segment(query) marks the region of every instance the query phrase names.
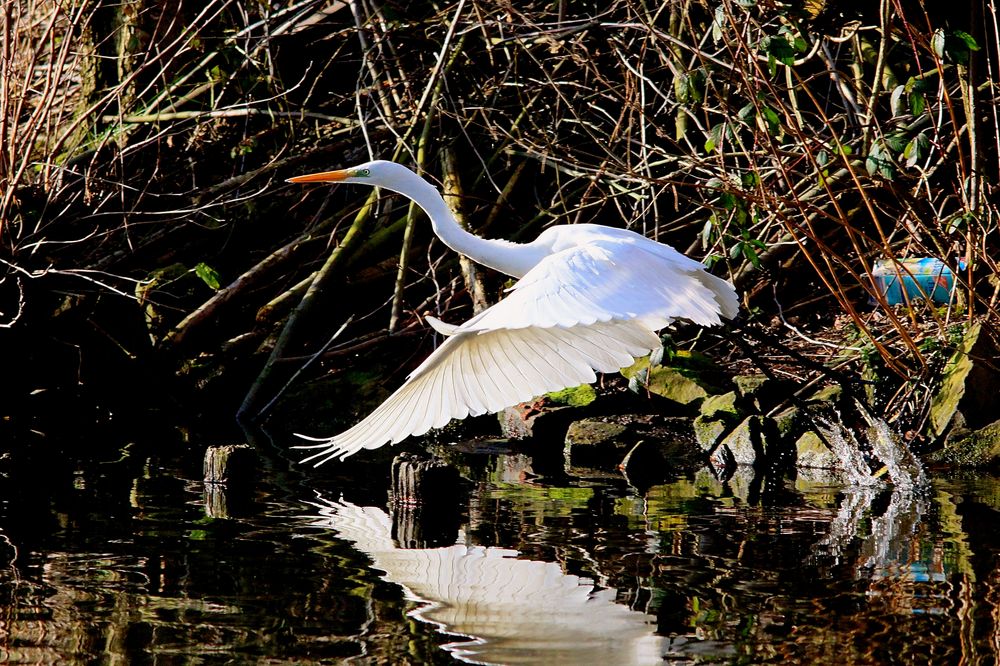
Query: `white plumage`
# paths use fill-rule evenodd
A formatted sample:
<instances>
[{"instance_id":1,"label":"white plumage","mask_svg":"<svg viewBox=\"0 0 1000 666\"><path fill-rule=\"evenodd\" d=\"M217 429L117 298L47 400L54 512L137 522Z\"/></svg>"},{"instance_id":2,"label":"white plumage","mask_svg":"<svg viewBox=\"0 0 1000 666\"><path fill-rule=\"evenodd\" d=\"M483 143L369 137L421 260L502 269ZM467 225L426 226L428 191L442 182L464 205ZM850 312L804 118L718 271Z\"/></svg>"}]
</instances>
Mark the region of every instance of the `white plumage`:
<instances>
[{"instance_id":1,"label":"white plumage","mask_svg":"<svg viewBox=\"0 0 1000 666\"><path fill-rule=\"evenodd\" d=\"M351 429L329 438L310 438L320 450L303 461L316 460L315 465L365 449L373 449L447 424L451 419L496 412L541 394L595 381L595 372L615 372L661 345L656 332L679 317L707 327L736 316L740 304L731 284L708 273L703 265L669 247L631 231L591 224L557 226L546 230L530 243L520 244L479 238L461 229L436 189L404 166L378 160L350 169L296 177L291 182L354 182L383 187L410 197L427 212L435 232L449 247L499 271L520 278L506 298L458 327L431 320L431 326L448 337L381 406Z\"/></svg>"}]
</instances>

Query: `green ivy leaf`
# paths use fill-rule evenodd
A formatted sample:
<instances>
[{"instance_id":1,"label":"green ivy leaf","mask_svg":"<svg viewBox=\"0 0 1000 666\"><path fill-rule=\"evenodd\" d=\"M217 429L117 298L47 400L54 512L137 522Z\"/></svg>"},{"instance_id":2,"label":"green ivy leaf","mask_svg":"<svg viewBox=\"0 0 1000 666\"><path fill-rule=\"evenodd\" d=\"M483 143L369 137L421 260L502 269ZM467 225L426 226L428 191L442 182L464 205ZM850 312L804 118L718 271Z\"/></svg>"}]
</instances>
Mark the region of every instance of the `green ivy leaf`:
<instances>
[{"instance_id":1,"label":"green ivy leaf","mask_svg":"<svg viewBox=\"0 0 1000 666\"><path fill-rule=\"evenodd\" d=\"M692 98L691 91L691 81L690 76L687 72L682 72L674 78L674 92L678 103L682 104L686 104L690 102Z\"/></svg>"},{"instance_id":2,"label":"green ivy leaf","mask_svg":"<svg viewBox=\"0 0 1000 666\"><path fill-rule=\"evenodd\" d=\"M898 85L893 91L890 97L890 109L893 116L899 116L904 113L902 98L906 91L906 87L902 85Z\"/></svg>"},{"instance_id":3,"label":"green ivy leaf","mask_svg":"<svg viewBox=\"0 0 1000 666\"><path fill-rule=\"evenodd\" d=\"M895 132L884 136L884 144L887 149L895 153L902 152L907 144L906 134L902 132Z\"/></svg>"},{"instance_id":4,"label":"green ivy leaf","mask_svg":"<svg viewBox=\"0 0 1000 666\"><path fill-rule=\"evenodd\" d=\"M928 81L922 78L910 77L905 86L908 93L916 92L919 93L923 93L931 91L933 87Z\"/></svg>"},{"instance_id":5,"label":"green ivy leaf","mask_svg":"<svg viewBox=\"0 0 1000 666\"><path fill-rule=\"evenodd\" d=\"M742 255L756 268L760 268L761 264L760 259L756 251L752 245L748 243L742 244Z\"/></svg>"},{"instance_id":6,"label":"green ivy leaf","mask_svg":"<svg viewBox=\"0 0 1000 666\"><path fill-rule=\"evenodd\" d=\"M199 278L207 285L214 290L218 290L221 285L219 273L203 262L199 262L194 268L194 271Z\"/></svg>"},{"instance_id":7,"label":"green ivy leaf","mask_svg":"<svg viewBox=\"0 0 1000 666\"><path fill-rule=\"evenodd\" d=\"M761 110L764 117L768 124L770 132L773 134L777 134L780 128L780 119L775 110L767 106L763 106Z\"/></svg>"},{"instance_id":8,"label":"green ivy leaf","mask_svg":"<svg viewBox=\"0 0 1000 666\"><path fill-rule=\"evenodd\" d=\"M723 29L727 22L724 7L725 6L721 5L716 8L712 25L712 35L713 41L717 44L723 39Z\"/></svg>"},{"instance_id":9,"label":"green ivy leaf","mask_svg":"<svg viewBox=\"0 0 1000 666\"><path fill-rule=\"evenodd\" d=\"M738 205L736 208L736 220L739 225L745 225L747 219L748 213L746 207L743 205Z\"/></svg>"},{"instance_id":10,"label":"green ivy leaf","mask_svg":"<svg viewBox=\"0 0 1000 666\"><path fill-rule=\"evenodd\" d=\"M966 220L964 215L955 215L950 221L947 228L947 234L953 234L959 231L965 224Z\"/></svg>"},{"instance_id":11,"label":"green ivy leaf","mask_svg":"<svg viewBox=\"0 0 1000 666\"><path fill-rule=\"evenodd\" d=\"M894 179L896 175L896 170L894 162L884 146L880 143L874 143L866 159L866 168L869 174L873 176L878 175L888 180Z\"/></svg>"},{"instance_id":12,"label":"green ivy leaf","mask_svg":"<svg viewBox=\"0 0 1000 666\"><path fill-rule=\"evenodd\" d=\"M963 31L957 30L953 32L954 37L963 42L969 51L979 51L980 47L974 38L969 34Z\"/></svg>"},{"instance_id":13,"label":"green ivy leaf","mask_svg":"<svg viewBox=\"0 0 1000 666\"><path fill-rule=\"evenodd\" d=\"M771 37L766 40L765 50L770 56L788 66L794 65L794 58L795 52L792 45L783 37Z\"/></svg>"},{"instance_id":14,"label":"green ivy leaf","mask_svg":"<svg viewBox=\"0 0 1000 666\"><path fill-rule=\"evenodd\" d=\"M720 123L712 128L710 131L709 136L705 143L705 149L706 153L711 153L719 147L722 141L724 135L725 125L724 123Z\"/></svg>"},{"instance_id":15,"label":"green ivy leaf","mask_svg":"<svg viewBox=\"0 0 1000 666\"><path fill-rule=\"evenodd\" d=\"M947 58L953 62L960 64L967 64L971 56L971 52L979 50L979 46L971 35L962 31L955 31L945 37L944 44L944 53Z\"/></svg>"},{"instance_id":16,"label":"green ivy leaf","mask_svg":"<svg viewBox=\"0 0 1000 666\"><path fill-rule=\"evenodd\" d=\"M925 133L921 132L914 137L907 145L903 152L903 156L906 160L906 166L912 168L927 155L930 147L930 143L929 139Z\"/></svg>"}]
</instances>

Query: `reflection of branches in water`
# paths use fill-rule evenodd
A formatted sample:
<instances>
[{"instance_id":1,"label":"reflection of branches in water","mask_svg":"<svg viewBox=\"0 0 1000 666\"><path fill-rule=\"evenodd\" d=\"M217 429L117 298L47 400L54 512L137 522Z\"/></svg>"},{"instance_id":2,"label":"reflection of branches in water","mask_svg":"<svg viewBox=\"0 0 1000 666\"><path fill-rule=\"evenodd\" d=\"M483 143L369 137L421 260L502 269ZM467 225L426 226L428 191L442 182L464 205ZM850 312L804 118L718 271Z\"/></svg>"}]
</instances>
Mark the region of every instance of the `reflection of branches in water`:
<instances>
[{"instance_id":1,"label":"reflection of branches in water","mask_svg":"<svg viewBox=\"0 0 1000 666\"><path fill-rule=\"evenodd\" d=\"M831 523L828 535L816 544L817 550L840 561L846 559L855 539L862 539L854 568L857 577L878 579L900 575L910 564L912 544L916 536L922 517L928 510L928 499L921 493L907 489L897 488L891 491L888 505L880 515L871 515L871 508L883 491L869 487L848 488L837 515ZM869 516L871 521L867 536L862 536L862 525Z\"/></svg>"}]
</instances>

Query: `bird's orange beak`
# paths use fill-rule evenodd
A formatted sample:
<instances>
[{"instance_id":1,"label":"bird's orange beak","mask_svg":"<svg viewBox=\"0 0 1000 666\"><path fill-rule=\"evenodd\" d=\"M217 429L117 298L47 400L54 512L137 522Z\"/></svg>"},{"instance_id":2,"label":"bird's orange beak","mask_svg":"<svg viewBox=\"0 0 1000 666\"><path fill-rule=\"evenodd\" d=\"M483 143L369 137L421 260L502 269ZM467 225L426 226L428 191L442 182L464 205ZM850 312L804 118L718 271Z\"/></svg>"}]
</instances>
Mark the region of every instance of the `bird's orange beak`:
<instances>
[{"instance_id":1,"label":"bird's orange beak","mask_svg":"<svg viewBox=\"0 0 1000 666\"><path fill-rule=\"evenodd\" d=\"M286 182L293 183L335 182L343 181L352 175L348 168L343 170L327 171L293 177L286 180Z\"/></svg>"}]
</instances>

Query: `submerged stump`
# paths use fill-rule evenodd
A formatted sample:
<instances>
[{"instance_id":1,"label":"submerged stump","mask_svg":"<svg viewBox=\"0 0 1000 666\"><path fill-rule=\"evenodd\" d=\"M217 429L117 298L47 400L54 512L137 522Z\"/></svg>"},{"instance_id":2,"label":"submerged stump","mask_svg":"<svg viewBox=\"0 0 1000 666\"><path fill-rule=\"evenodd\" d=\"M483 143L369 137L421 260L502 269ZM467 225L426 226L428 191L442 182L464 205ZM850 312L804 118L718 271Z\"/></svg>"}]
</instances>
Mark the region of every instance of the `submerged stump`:
<instances>
[{"instance_id":1,"label":"submerged stump","mask_svg":"<svg viewBox=\"0 0 1000 666\"><path fill-rule=\"evenodd\" d=\"M392 461L390 499L392 521L392 536L399 548L431 548L451 545L455 543L460 522L458 506L460 476L456 469L441 460L426 458L403 452Z\"/></svg>"},{"instance_id":2,"label":"submerged stump","mask_svg":"<svg viewBox=\"0 0 1000 666\"><path fill-rule=\"evenodd\" d=\"M255 475L257 458L253 448L246 444L236 444L234 445L221 445L211 446L206 450L203 469L205 483L214 484L238 484L251 482Z\"/></svg>"},{"instance_id":3,"label":"submerged stump","mask_svg":"<svg viewBox=\"0 0 1000 666\"><path fill-rule=\"evenodd\" d=\"M257 463L257 455L253 448L246 444L210 446L206 451L204 459L205 505L206 515L212 518L228 518L248 512L250 503L249 489L256 475Z\"/></svg>"},{"instance_id":4,"label":"submerged stump","mask_svg":"<svg viewBox=\"0 0 1000 666\"><path fill-rule=\"evenodd\" d=\"M455 469L443 461L431 458L422 458L416 454L402 453L394 458L391 469L391 499L394 504L427 504L453 500L456 494L459 475Z\"/></svg>"}]
</instances>

